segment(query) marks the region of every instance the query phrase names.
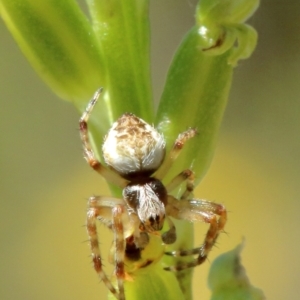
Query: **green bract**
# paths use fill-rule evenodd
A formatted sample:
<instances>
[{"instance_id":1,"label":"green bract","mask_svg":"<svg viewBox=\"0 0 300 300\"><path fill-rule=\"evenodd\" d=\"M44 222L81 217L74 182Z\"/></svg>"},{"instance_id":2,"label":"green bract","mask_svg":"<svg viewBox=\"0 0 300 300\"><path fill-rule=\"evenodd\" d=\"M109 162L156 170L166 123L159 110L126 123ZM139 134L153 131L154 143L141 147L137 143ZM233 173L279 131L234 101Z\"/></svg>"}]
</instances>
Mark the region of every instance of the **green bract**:
<instances>
[{"instance_id":1,"label":"green bract","mask_svg":"<svg viewBox=\"0 0 300 300\"><path fill-rule=\"evenodd\" d=\"M240 255L244 244L240 244L234 249L221 255L212 263L208 279L208 285L212 291L212 295L210 300L262 300L266 299L263 293L260 289L256 288L251 285L244 268L240 263Z\"/></svg>"},{"instance_id":2,"label":"green bract","mask_svg":"<svg viewBox=\"0 0 300 300\"><path fill-rule=\"evenodd\" d=\"M226 105L232 78L232 72L239 59L244 59L250 56L256 45L257 34L254 29L244 23L253 13L258 5L258 0L200 0L196 10L196 23L187 34L178 49L170 67L156 117L153 108L150 77L149 33L148 0L87 0L91 21L86 17L74 0L0 0L0 12L2 17L24 54L43 79L58 96L72 102L81 114L95 90L102 86L104 90L98 105L93 112L89 126L94 150L99 151L103 138L111 124L124 112L132 112L149 123L155 123L166 138L168 150L179 134L189 127L197 128L198 136L190 141L183 151L169 175L168 179L185 169L190 168L195 172L197 184L203 178L211 162L216 143L218 131ZM178 283L173 273L166 274L161 263L174 264L173 259L160 260L153 268L148 278L145 272L137 272L134 283L127 281L128 299L191 299L191 271L187 270L178 276ZM184 222L176 222L178 238L173 248L193 248L193 230L191 224ZM113 190L114 194L119 195L120 191ZM184 297L180 291L179 286L184 292Z\"/></svg>"}]
</instances>

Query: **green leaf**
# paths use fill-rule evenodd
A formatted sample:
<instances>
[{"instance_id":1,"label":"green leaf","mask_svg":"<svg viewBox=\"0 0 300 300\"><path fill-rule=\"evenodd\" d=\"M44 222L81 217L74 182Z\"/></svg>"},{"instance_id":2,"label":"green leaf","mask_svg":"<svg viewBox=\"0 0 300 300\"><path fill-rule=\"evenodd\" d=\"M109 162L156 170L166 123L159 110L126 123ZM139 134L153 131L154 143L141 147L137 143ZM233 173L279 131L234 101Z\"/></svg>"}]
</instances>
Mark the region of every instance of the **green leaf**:
<instances>
[{"instance_id":1,"label":"green leaf","mask_svg":"<svg viewBox=\"0 0 300 300\"><path fill-rule=\"evenodd\" d=\"M188 168L195 172L195 184L199 183L206 173L211 163L216 145L218 133L221 122L227 102L232 79L233 69L239 60L249 57L255 48L257 35L253 28L240 22L249 18L256 8L258 1L252 0L247 2L235 0L222 1L218 0L199 1L196 17L196 25L188 32L174 57L168 73L166 82L159 106L155 122L166 138L168 149L172 146L178 135L190 127L196 128L198 132L197 136L188 142L167 177L166 181L170 180L175 175ZM182 249L188 249L193 247L193 229L191 224L183 221L176 221L176 229L180 228L181 234L179 234L176 243L170 246L171 250ZM178 275L178 279L189 300L191 296L191 269ZM173 261L166 257L165 262L169 264L176 264L184 258ZM176 193L177 197L181 194L180 188Z\"/></svg>"},{"instance_id":2,"label":"green leaf","mask_svg":"<svg viewBox=\"0 0 300 300\"><path fill-rule=\"evenodd\" d=\"M256 46L256 33L253 28L240 22L250 17L259 4L257 0L244 1L232 0L216 1L200 1L197 8L196 25L188 33L176 53L169 71L156 118L156 123L166 137L169 148L178 135L189 127L195 127L198 131L198 136L189 142L188 149L183 150L183 155L179 159L180 163L176 162L176 170L173 174L191 166L196 174L196 182L200 181L205 174L211 162L216 143L217 135L226 105L231 84L233 68L239 59L243 59L250 56Z\"/></svg>"},{"instance_id":3,"label":"green leaf","mask_svg":"<svg viewBox=\"0 0 300 300\"><path fill-rule=\"evenodd\" d=\"M242 243L232 250L221 255L215 259L211 266L208 278L208 283L209 287L212 291L212 295L210 300L262 300L266 299L262 291L259 289L252 286L246 274L245 268L241 265L240 260L240 256L242 249L244 245Z\"/></svg>"},{"instance_id":4,"label":"green leaf","mask_svg":"<svg viewBox=\"0 0 300 300\"><path fill-rule=\"evenodd\" d=\"M121 1L117 0L109 1L87 0L89 7L93 23L93 28L98 38L104 59L105 68L108 79L104 88L110 90L110 96L118 105L114 110L113 121L125 112L129 112L134 113L148 122L153 122L153 117L152 94L150 82L150 42L148 0L125 0Z\"/></svg>"},{"instance_id":5,"label":"green leaf","mask_svg":"<svg viewBox=\"0 0 300 300\"><path fill-rule=\"evenodd\" d=\"M99 85L104 84L105 74L98 70L103 70L103 60L100 54L99 47L96 37L87 19L73 0L46 0L42 1L34 0L0 0L0 13L5 22L24 54L45 82L62 98L73 101L76 106L78 101L83 101L89 98Z\"/></svg>"},{"instance_id":6,"label":"green leaf","mask_svg":"<svg viewBox=\"0 0 300 300\"><path fill-rule=\"evenodd\" d=\"M218 131L226 105L232 77L232 68L227 62L229 53L216 56L210 56L202 51L202 38L198 31L198 27L194 27L187 35L176 54L168 74L167 80L159 107L156 122L160 130L163 131L167 141L167 145L171 146L175 140L178 134L190 127L196 128L198 132L197 136L188 142L188 146L183 151L183 153L176 162L176 169L175 174L191 166L197 177L198 182L204 175L208 168L211 161Z\"/></svg>"}]
</instances>

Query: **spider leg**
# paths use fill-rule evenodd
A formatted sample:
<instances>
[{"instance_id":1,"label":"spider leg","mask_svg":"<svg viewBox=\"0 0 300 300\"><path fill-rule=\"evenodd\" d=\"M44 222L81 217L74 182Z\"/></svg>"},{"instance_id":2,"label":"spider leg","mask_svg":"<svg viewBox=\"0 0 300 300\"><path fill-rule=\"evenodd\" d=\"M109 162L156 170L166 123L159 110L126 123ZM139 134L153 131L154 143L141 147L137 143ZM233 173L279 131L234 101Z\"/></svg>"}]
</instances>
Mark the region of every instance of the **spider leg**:
<instances>
[{"instance_id":1,"label":"spider leg","mask_svg":"<svg viewBox=\"0 0 300 300\"><path fill-rule=\"evenodd\" d=\"M177 158L181 151L185 143L190 139L194 137L197 133L196 129L192 128L189 128L188 130L178 135L178 136L171 150L158 170L155 174L155 177L160 180L165 176L171 167L173 163Z\"/></svg>"},{"instance_id":2,"label":"spider leg","mask_svg":"<svg viewBox=\"0 0 300 300\"><path fill-rule=\"evenodd\" d=\"M102 91L102 87L95 92L93 97L90 101L86 109L82 115L79 121L80 136L83 144L84 156L90 166L101 175L108 181L122 188L126 186L128 182L116 173L102 165L99 160L97 160L93 150L91 146L88 134L88 126L87 122L98 99Z\"/></svg>"},{"instance_id":3,"label":"spider leg","mask_svg":"<svg viewBox=\"0 0 300 300\"><path fill-rule=\"evenodd\" d=\"M121 300L125 300L124 284L125 274L124 263L125 249L124 245L125 241L124 236L124 231L122 221L122 215L124 212L124 206L122 205L118 205L112 209L113 223L113 228L115 235L115 243L116 247L115 256L115 275L116 275L119 292L119 299Z\"/></svg>"},{"instance_id":4,"label":"spider leg","mask_svg":"<svg viewBox=\"0 0 300 300\"><path fill-rule=\"evenodd\" d=\"M166 255L170 255L175 257L195 255L199 256L192 261L165 268L166 270L173 271L179 271L202 264L206 260L208 255L216 241L221 231L223 230L227 220L227 211L223 205L200 199L192 199L179 201L170 195L168 198L167 214L177 219L192 221L203 221L210 224L203 243L201 247L188 250L179 250L165 253Z\"/></svg>"},{"instance_id":5,"label":"spider leg","mask_svg":"<svg viewBox=\"0 0 300 300\"><path fill-rule=\"evenodd\" d=\"M173 178L170 183L166 185L166 187L168 194L180 185L182 182L187 181L185 190L180 198L180 200L184 200L188 198L193 191L194 189L194 173L190 170L188 169L183 171Z\"/></svg>"},{"instance_id":6,"label":"spider leg","mask_svg":"<svg viewBox=\"0 0 300 300\"><path fill-rule=\"evenodd\" d=\"M88 200L87 224L87 228L94 267L99 277L104 283L109 290L118 300L125 300L124 288L124 284L123 284L125 276L124 263L124 251L125 253L124 245L125 241L124 236L123 218L128 217L124 202L122 199L106 197L94 196ZM99 244L99 240L97 232L97 226L96 224L98 218L100 221L114 232L114 244L116 248L115 255L115 274L117 279L118 291L113 285L103 269L101 254Z\"/></svg>"}]
</instances>

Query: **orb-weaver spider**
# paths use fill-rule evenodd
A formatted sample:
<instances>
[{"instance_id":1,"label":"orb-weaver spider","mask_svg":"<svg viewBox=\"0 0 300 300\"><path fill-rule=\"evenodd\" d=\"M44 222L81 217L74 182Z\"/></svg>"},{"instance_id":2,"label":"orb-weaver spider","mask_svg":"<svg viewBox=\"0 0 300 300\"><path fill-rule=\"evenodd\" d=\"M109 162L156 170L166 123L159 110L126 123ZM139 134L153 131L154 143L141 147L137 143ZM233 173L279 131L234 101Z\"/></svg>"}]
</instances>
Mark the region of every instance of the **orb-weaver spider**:
<instances>
[{"instance_id":1,"label":"orb-weaver spider","mask_svg":"<svg viewBox=\"0 0 300 300\"><path fill-rule=\"evenodd\" d=\"M189 199L194 187L194 173L188 169L175 176L167 185L162 184L162 180L178 156L185 143L196 135L196 130L191 128L180 134L175 141L169 154L165 155L165 148L166 144L163 136L154 128L141 119L130 113L123 114L112 126L105 138L102 148L103 157L107 167L102 164L96 158L89 141L87 121L101 93L102 89L97 90L79 121L81 138L85 157L90 166L112 184L123 189L123 198L116 198L108 196L93 196L88 200L87 228L94 267L99 277L110 291L119 300L125 300L124 281L126 272L125 261L140 260L142 251L147 245L152 233L159 234L166 220L169 226L169 230L161 234L163 244L173 244L176 240L176 229L171 218L193 221L203 221L210 224L202 246L194 249L169 252L164 254L175 256L183 256L198 255L192 261L178 265L166 267L165 270L178 271L197 266L205 261L219 234L223 230L227 217L226 210L223 205L199 199ZM113 285L103 269L96 224L97 219L114 232L113 252L114 256L114 270L117 281L117 289ZM169 194L186 180L186 188L179 200ZM153 262L148 260L144 263L148 265Z\"/></svg>"}]
</instances>

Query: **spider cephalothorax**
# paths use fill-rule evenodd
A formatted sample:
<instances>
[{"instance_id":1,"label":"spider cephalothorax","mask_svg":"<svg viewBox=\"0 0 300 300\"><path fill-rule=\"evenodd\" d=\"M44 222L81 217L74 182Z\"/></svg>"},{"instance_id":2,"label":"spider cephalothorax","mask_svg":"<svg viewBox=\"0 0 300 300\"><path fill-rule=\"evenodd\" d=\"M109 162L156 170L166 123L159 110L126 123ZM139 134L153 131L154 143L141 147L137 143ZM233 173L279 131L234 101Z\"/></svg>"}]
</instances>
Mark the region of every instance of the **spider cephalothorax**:
<instances>
[{"instance_id":1,"label":"spider cephalothorax","mask_svg":"<svg viewBox=\"0 0 300 300\"><path fill-rule=\"evenodd\" d=\"M105 138L102 148L104 160L108 167L101 164L96 158L89 142L87 121L98 98L102 89L98 89L80 120L80 131L85 157L90 166L99 173L108 181L123 189L123 198L96 196L91 197L88 202L87 227L94 266L96 271L107 287L119 300L125 300L124 281L126 272L133 272L134 268L125 267L124 261L136 261L139 267L144 267L160 259L162 254L160 248L153 258L142 258L141 253L146 248L153 232L153 241L159 236L164 244L173 244L176 239L176 229L170 217L178 219L192 221L203 221L210 224L209 228L202 246L192 249L173 251L164 254L175 256L196 256L196 258L187 263L166 267L165 270L172 271L179 271L199 265L205 261L219 234L225 226L227 214L223 205L200 199L189 199L194 187L194 173L188 169L183 171L176 176L166 185L162 184L162 180L179 154L185 143L196 135L196 130L191 128L180 134L175 141L169 154L165 155L165 139L155 128L133 114L127 113L122 115L112 126ZM114 253L115 275L117 279L117 288L113 286L110 280L103 269L96 224L97 218L114 232L113 253ZM186 189L178 200L169 194L184 182L186 182ZM168 224L168 231L160 233L166 220Z\"/></svg>"},{"instance_id":2,"label":"spider cephalothorax","mask_svg":"<svg viewBox=\"0 0 300 300\"><path fill-rule=\"evenodd\" d=\"M151 178L141 178L142 180L135 183L134 181L130 183L124 188L123 193L123 197L128 207L133 209L133 210L138 216L141 222L142 227L148 232L156 231L160 231L163 226L165 218L165 207L167 203L167 192L165 188L162 183L158 180L154 178L150 177Z\"/></svg>"}]
</instances>

